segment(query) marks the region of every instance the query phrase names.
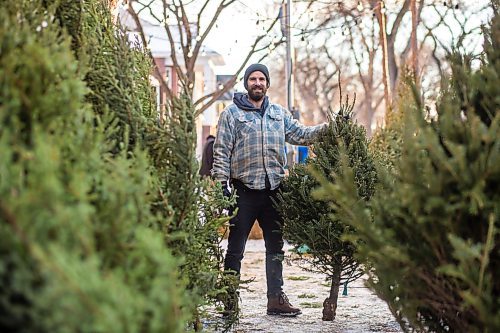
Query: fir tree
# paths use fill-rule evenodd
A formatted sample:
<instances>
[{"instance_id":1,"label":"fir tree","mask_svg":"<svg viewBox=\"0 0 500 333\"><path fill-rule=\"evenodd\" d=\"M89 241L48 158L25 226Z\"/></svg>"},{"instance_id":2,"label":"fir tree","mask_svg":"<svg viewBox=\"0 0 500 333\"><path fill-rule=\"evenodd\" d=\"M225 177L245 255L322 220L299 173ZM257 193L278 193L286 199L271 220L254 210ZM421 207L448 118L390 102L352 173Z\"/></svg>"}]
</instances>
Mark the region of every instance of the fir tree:
<instances>
[{"instance_id":1,"label":"fir tree","mask_svg":"<svg viewBox=\"0 0 500 333\"><path fill-rule=\"evenodd\" d=\"M196 329L201 329L199 311L203 305L216 303L222 287L226 285L222 270L223 258L220 244L222 237L217 231L230 218L222 216L222 210L229 202L220 195L221 191L213 188L211 184L202 181L198 173L199 166L195 156L196 136L193 105L187 96L183 96L173 101L173 106L163 126L159 126L153 131L148 132L148 145L158 183L159 196L153 211L161 217L158 221L159 230L163 231L166 243L176 256L181 257L183 261L180 267L181 274L187 282L187 288L192 304L193 321ZM234 285L236 281L228 281L229 285Z\"/></svg>"},{"instance_id":2,"label":"fir tree","mask_svg":"<svg viewBox=\"0 0 500 333\"><path fill-rule=\"evenodd\" d=\"M403 139L404 115L410 113L415 112L417 108L416 104L413 100L413 84L414 80L411 73L403 73L401 83L398 88L398 96L396 106L387 113L384 120L384 126L378 128L371 139L369 145L370 154L374 157L375 161L385 168L395 172L395 163L401 156L401 152Z\"/></svg>"},{"instance_id":3,"label":"fir tree","mask_svg":"<svg viewBox=\"0 0 500 333\"><path fill-rule=\"evenodd\" d=\"M179 281L175 268L177 264L164 244L162 234L150 227L156 220L151 208L154 181L147 153L138 147L130 147L125 137L121 139L115 118L107 112L97 118L84 100L88 90L83 80L84 73L70 50L70 40L57 24L54 9L32 1L0 1L0 38L2 42L0 57L0 236L0 326L2 332L123 332L127 331L156 332L178 332L184 330L184 300L182 296L183 285ZM111 155L117 141L123 149Z\"/></svg>"},{"instance_id":4,"label":"fir tree","mask_svg":"<svg viewBox=\"0 0 500 333\"><path fill-rule=\"evenodd\" d=\"M107 331L176 332L185 329L186 323L193 322L198 330L201 305L216 303L225 279L220 273L222 257L217 230L228 218L220 214L227 200L206 194L212 191L209 185L200 181L194 156L195 136L192 106L184 99L179 99L166 124L159 124L149 79L151 67L142 50L130 44L125 33L114 24L106 1L1 1L0 34L3 43L0 52L0 157L0 237L6 240L0 247L0 326L2 331L83 332Z\"/></svg>"},{"instance_id":5,"label":"fir tree","mask_svg":"<svg viewBox=\"0 0 500 333\"><path fill-rule=\"evenodd\" d=\"M216 231L227 218L220 219L216 210L202 212L206 206L217 207L222 204L220 200L201 195L208 191L208 184L202 183L198 175L198 166L195 156L196 133L193 107L187 99L182 97L172 102L173 108L169 110L167 119L163 122L158 121L149 80L151 64L143 51L136 45L131 45L124 30L116 26L108 10L108 1L87 1L80 5L64 0L57 7L61 25L70 31L76 46L73 50L80 61L81 68L85 70L85 80L90 90L86 96L99 120L111 119L110 127L115 131L106 130L109 142L114 142L114 146L107 147L111 156L127 150L132 157L136 145L146 150L151 164L153 184L151 206L155 219L151 226L163 234L166 246L180 259L179 271L187 286L191 319L196 328L200 327L200 308L207 303L215 303L222 277L219 273L222 262L222 256L219 244L221 239ZM112 237L112 230L103 230L102 236ZM75 21L81 22L80 28L75 27ZM103 221L107 221L108 216L103 216Z\"/></svg>"},{"instance_id":6,"label":"fir tree","mask_svg":"<svg viewBox=\"0 0 500 333\"><path fill-rule=\"evenodd\" d=\"M321 193L334 202L340 214L357 229L359 256L366 264L370 285L380 297L386 301L405 331L444 332L495 332L500 330L500 191L500 117L499 111L500 81L500 20L498 14L498 1L493 6L495 15L490 28L485 30L485 51L481 59L481 67L477 70L472 69L470 56L456 53L451 56L452 76L445 87L437 104L437 117L433 119L428 117L416 98L417 111L403 115L401 157L394 162L394 170L379 168L381 185L368 205L358 198L354 184L353 170L346 167L335 185L324 181Z\"/></svg>"},{"instance_id":7,"label":"fir tree","mask_svg":"<svg viewBox=\"0 0 500 333\"><path fill-rule=\"evenodd\" d=\"M335 172L339 171L340 160L339 145L346 149L349 161L349 165L353 167L356 173L357 190L362 198L367 199L373 194L376 177L373 163L368 151L368 143L364 128L352 121L352 107L347 99L336 116L332 115L328 130L319 137L318 142L311 148L315 157L308 159L304 165L296 165L290 172L290 176L283 182L283 189L279 197L279 210L284 220L284 237L299 249L298 253L300 258L311 264L312 270L326 274L331 283L330 295L323 304L323 320L334 320L336 312L339 288L342 283L346 285L360 276L357 262L353 257L356 250L355 244L345 240L345 236L353 232L353 228L339 219L335 210L327 203L313 198L311 194L320 184L312 174L320 173L330 180L335 182ZM307 254L301 254L300 248L305 244L308 249Z\"/></svg>"}]
</instances>

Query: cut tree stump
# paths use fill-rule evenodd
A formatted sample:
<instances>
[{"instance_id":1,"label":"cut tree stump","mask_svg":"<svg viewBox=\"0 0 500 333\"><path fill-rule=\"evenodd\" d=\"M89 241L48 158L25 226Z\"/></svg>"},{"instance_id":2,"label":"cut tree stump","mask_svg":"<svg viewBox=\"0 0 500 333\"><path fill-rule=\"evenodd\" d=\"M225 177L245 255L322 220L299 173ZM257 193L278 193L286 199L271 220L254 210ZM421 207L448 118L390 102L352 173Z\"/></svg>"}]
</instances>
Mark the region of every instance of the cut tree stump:
<instances>
[{"instance_id":1,"label":"cut tree stump","mask_svg":"<svg viewBox=\"0 0 500 333\"><path fill-rule=\"evenodd\" d=\"M325 321L333 321L335 318L336 314L337 302L334 300L329 299L331 298L326 298L324 302L323 303L323 312L322 320Z\"/></svg>"},{"instance_id":2,"label":"cut tree stump","mask_svg":"<svg viewBox=\"0 0 500 333\"><path fill-rule=\"evenodd\" d=\"M331 281L330 294L328 298L326 298L323 304L323 314L322 321L333 321L336 316L336 312L338 301L338 297L339 289L340 285L341 273L340 269L336 269L333 273Z\"/></svg>"}]
</instances>

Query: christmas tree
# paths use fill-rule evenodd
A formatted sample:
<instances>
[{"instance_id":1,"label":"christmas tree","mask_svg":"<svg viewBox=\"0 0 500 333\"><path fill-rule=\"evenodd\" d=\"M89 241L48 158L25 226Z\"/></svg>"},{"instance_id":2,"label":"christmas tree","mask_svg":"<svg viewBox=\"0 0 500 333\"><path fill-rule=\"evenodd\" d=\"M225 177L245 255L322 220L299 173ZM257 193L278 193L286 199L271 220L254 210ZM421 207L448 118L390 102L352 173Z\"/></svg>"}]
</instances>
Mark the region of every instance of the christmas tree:
<instances>
[{"instance_id":1,"label":"christmas tree","mask_svg":"<svg viewBox=\"0 0 500 333\"><path fill-rule=\"evenodd\" d=\"M500 330L500 194L499 190L500 180L500 83L500 19L498 15L498 1L493 6L494 17L490 28L484 31L485 41L483 54L480 58L480 68L474 70L472 64L473 57L456 52L450 56L452 72L436 106L437 114L435 118L424 110L418 97L414 99L416 110L404 114L404 125L401 129L401 143L400 158L393 161L394 169L379 167L380 185L369 203L360 200L355 187L354 170L345 166L336 183L322 182L322 195L329 198L345 221L349 221L357 231L359 257L366 265L370 286L389 306L405 331L444 332L495 332Z\"/></svg>"},{"instance_id":2,"label":"christmas tree","mask_svg":"<svg viewBox=\"0 0 500 333\"><path fill-rule=\"evenodd\" d=\"M384 126L380 127L374 132L369 144L369 151L377 163L382 164L379 166L388 169L392 172L396 172L395 167L395 163L401 157L401 153L403 138L402 134L405 122L404 115L417 111L417 103L414 102L413 97L414 96L413 85L414 79L411 73L407 72L402 75L403 78L398 88L398 97L395 103L395 107L390 110L386 115L384 121Z\"/></svg>"},{"instance_id":3,"label":"christmas tree","mask_svg":"<svg viewBox=\"0 0 500 333\"><path fill-rule=\"evenodd\" d=\"M359 265L353 256L356 250L356 244L345 240L345 236L353 232L353 228L339 219L331 205L312 197L312 191L320 185L315 175L319 174L331 181L335 181L335 173L339 171L340 162L340 149L345 149L348 155L348 162L355 170L357 187L360 197L367 199L373 194L376 178L375 170L372 159L368 151L368 143L364 128L352 121L352 107L347 99L340 109L337 115L330 114L331 118L328 128L319 138L312 148L312 152L315 157L307 159L306 164L294 166L289 175L283 183L283 189L279 197L279 209L284 221L284 237L291 243L295 245L298 250L298 259L304 260L310 264L310 269L325 274L331 283L330 295L326 299L323 305L323 320L334 320L336 312L339 288L342 283L346 285L360 276ZM304 248L308 250L302 254Z\"/></svg>"},{"instance_id":4,"label":"christmas tree","mask_svg":"<svg viewBox=\"0 0 500 333\"><path fill-rule=\"evenodd\" d=\"M71 51L71 41L59 25L54 7L31 1L0 1L0 36L2 43L0 58L0 236L0 326L2 332L117 332L132 331L155 332L179 332L184 330L186 302L182 294L183 285L176 272L177 263L164 244L162 234L150 227L156 220L151 207L154 182L147 152L137 146L132 148L110 112L97 118L85 101L89 90L84 81L85 73Z\"/></svg>"},{"instance_id":5,"label":"christmas tree","mask_svg":"<svg viewBox=\"0 0 500 333\"><path fill-rule=\"evenodd\" d=\"M223 277L220 273L222 258L219 235L216 231L228 218L221 218L218 207L224 204L224 200L201 194L210 192L209 184L202 182L198 175L198 166L195 155L196 135L194 109L189 100L182 96L171 103L173 107L165 112L169 115L165 120L159 121L150 84L151 65L143 50L137 45L131 45L125 31L116 26L109 12L107 1L92 1L81 3L65 0L58 5L57 11L62 26L71 32L75 54L79 57L81 67L85 69L85 81L91 91L85 96L92 105L95 115L103 120L109 118L114 131L105 130L109 141L115 144L107 148L112 155L125 150L130 154L137 147L147 151L154 187L151 192L151 207L155 220L151 226L162 233L166 245L180 261L179 270L182 280L186 282L187 296L190 300L189 312L195 327L200 328L200 317L199 310L203 305L216 303Z\"/></svg>"},{"instance_id":6,"label":"christmas tree","mask_svg":"<svg viewBox=\"0 0 500 333\"><path fill-rule=\"evenodd\" d=\"M194 127L194 108L190 100L185 96L175 100L164 125L148 133L148 147L158 181L159 197L153 211L159 215L158 228L163 231L166 243L176 256L184 260L180 266L180 273L187 282L187 290L193 305L191 309L196 329L200 328L198 311L201 305L218 303L223 286L234 285L236 281L228 281L222 272L223 256L220 244L222 236L218 231L230 218L222 215L223 208L233 202L222 196L222 191L208 181L202 181L198 173L199 167L195 154L196 131Z\"/></svg>"}]
</instances>

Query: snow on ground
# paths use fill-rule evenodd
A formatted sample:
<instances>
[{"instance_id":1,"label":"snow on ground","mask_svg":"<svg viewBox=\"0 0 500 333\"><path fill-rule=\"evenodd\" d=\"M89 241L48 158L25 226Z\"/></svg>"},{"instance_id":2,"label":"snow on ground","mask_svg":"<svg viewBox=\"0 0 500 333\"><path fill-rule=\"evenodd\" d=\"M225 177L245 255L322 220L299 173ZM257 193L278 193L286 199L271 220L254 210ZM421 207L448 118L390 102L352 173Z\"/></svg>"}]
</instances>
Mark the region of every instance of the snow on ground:
<instances>
[{"instance_id":1,"label":"snow on ground","mask_svg":"<svg viewBox=\"0 0 500 333\"><path fill-rule=\"evenodd\" d=\"M253 279L241 292L241 310L240 323L230 332L237 333L264 332L269 333L306 333L325 332L350 333L402 332L399 326L390 312L386 304L375 295L372 291L365 287L362 278L348 286L348 296L342 296L342 287L340 291L336 320L332 322L322 322L322 303L329 293L329 287L325 281L323 275L307 272L293 264L292 265L284 264L284 290L293 305L301 308L303 314L294 318L288 318L276 316L267 316L266 311L265 250L263 240L248 240L242 265L242 280ZM285 246L286 254L289 254L290 246Z\"/></svg>"}]
</instances>

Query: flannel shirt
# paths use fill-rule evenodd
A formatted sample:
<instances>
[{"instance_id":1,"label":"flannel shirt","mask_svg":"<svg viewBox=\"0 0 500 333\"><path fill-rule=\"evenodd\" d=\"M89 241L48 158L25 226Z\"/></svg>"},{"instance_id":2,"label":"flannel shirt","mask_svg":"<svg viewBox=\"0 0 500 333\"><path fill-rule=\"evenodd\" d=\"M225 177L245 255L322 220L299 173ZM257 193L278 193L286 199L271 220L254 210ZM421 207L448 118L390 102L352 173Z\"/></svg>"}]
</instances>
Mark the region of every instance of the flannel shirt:
<instances>
[{"instance_id":1,"label":"flannel shirt","mask_svg":"<svg viewBox=\"0 0 500 333\"><path fill-rule=\"evenodd\" d=\"M249 188L260 190L265 189L265 178L266 172L272 189L277 189L285 175L286 156L285 151L285 142L296 145L307 145L313 142L327 123L315 126L304 126L294 119L289 111L277 104L269 103L263 117L256 111L245 111L232 104L223 111L219 119L216 139L214 145L214 160L212 174L216 180L223 182L232 179L236 179L242 182Z\"/></svg>"}]
</instances>

